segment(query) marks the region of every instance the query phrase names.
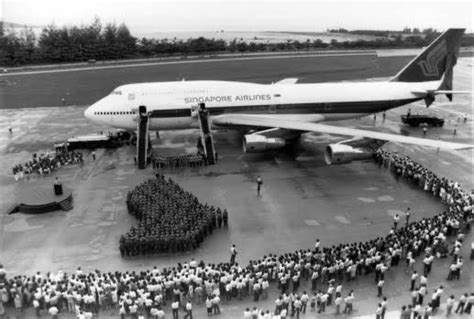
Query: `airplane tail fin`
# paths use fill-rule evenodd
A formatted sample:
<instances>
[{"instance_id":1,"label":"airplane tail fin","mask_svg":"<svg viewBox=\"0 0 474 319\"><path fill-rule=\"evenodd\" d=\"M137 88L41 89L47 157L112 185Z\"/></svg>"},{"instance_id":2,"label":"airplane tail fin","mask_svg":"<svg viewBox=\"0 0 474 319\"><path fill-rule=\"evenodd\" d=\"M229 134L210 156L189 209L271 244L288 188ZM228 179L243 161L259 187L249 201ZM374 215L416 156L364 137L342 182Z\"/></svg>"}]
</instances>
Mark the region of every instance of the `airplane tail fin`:
<instances>
[{"instance_id":1,"label":"airplane tail fin","mask_svg":"<svg viewBox=\"0 0 474 319\"><path fill-rule=\"evenodd\" d=\"M411 82L416 82L437 81L443 78L442 85L442 89L452 89L452 71L456 62L462 37L465 29L448 29L436 39L417 56L396 75L390 81Z\"/></svg>"}]
</instances>

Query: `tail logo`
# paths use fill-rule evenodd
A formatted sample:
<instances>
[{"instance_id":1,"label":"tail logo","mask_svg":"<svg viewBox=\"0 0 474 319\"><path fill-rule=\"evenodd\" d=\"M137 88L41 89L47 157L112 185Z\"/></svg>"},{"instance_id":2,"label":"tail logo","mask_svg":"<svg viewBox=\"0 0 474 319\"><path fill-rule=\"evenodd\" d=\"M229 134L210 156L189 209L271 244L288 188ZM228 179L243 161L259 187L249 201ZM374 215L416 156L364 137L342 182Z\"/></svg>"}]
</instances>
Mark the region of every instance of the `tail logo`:
<instances>
[{"instance_id":1,"label":"tail logo","mask_svg":"<svg viewBox=\"0 0 474 319\"><path fill-rule=\"evenodd\" d=\"M438 67L439 63L444 59L447 54L446 42L444 38L443 40L438 43L434 48L427 53L425 59L417 63L421 69L424 76L429 77L434 77L432 76L440 77L440 71Z\"/></svg>"}]
</instances>

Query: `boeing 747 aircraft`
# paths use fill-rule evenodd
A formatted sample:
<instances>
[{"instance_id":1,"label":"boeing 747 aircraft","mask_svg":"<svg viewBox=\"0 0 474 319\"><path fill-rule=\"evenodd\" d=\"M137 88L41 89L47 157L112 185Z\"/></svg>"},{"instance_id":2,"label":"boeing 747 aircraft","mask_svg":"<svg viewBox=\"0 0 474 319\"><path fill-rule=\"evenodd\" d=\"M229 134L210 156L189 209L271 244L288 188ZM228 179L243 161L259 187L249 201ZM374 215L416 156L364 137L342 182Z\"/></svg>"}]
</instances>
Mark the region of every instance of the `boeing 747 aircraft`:
<instances>
[{"instance_id":1,"label":"boeing 747 aircraft","mask_svg":"<svg viewBox=\"0 0 474 319\"><path fill-rule=\"evenodd\" d=\"M244 136L244 152L259 152L281 148L304 132L317 132L345 136L349 136L348 140L327 146L325 156L327 164L340 164L367 157L373 148L389 141L458 150L472 148L473 145L426 139L329 125L322 122L361 117L391 109L423 99L428 107L438 94L445 94L451 100L454 93L470 93L452 90L453 68L456 62L464 29L450 29L444 32L389 81L381 82L362 82L297 84L297 79L287 79L269 85L226 81L190 81L143 83L123 85L85 110L85 116L94 122L122 129L133 130L137 128L138 106L145 106L150 117L150 130L173 130L199 127L195 110L200 103L204 103L210 115L213 128L247 128L252 132Z\"/></svg>"}]
</instances>

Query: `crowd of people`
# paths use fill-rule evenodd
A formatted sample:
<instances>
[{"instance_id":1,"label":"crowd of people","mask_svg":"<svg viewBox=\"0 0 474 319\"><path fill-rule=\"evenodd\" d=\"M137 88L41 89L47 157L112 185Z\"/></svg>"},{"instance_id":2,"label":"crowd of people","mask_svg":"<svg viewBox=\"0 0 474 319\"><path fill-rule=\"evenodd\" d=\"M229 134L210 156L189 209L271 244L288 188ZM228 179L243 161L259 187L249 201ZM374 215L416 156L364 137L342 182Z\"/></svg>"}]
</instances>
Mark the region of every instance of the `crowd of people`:
<instances>
[{"instance_id":1,"label":"crowd of people","mask_svg":"<svg viewBox=\"0 0 474 319\"><path fill-rule=\"evenodd\" d=\"M41 154L34 153L31 160L25 163L16 165L12 168L13 174L16 181L21 180L33 174L42 175L47 175L51 173L64 166L83 163L83 153L76 151L70 151L67 152L39 153Z\"/></svg>"},{"instance_id":2,"label":"crowd of people","mask_svg":"<svg viewBox=\"0 0 474 319\"><path fill-rule=\"evenodd\" d=\"M170 169L183 168L192 168L201 167L205 165L204 156L197 154L189 154L185 155L166 156L158 155L154 155L151 160L153 167L157 169L165 169L172 168Z\"/></svg>"},{"instance_id":3,"label":"crowd of people","mask_svg":"<svg viewBox=\"0 0 474 319\"><path fill-rule=\"evenodd\" d=\"M194 195L186 191L173 181L158 173L155 178L147 180L128 193L126 202L129 213L136 217L139 222L137 226L133 226L128 233L120 237L120 251L123 256L131 256L162 253L172 253L192 250L198 247L208 235L218 228L228 228L228 214L227 210L200 203Z\"/></svg>"},{"instance_id":4,"label":"crowd of people","mask_svg":"<svg viewBox=\"0 0 474 319\"><path fill-rule=\"evenodd\" d=\"M74 274L56 273L15 276L4 281L0 288L0 299L13 306L25 307L33 305L37 311L50 310L96 312L100 309L119 309L120 316L141 315L164 319L165 311L172 312L175 319L179 312L192 317L193 305L205 305L208 315L219 315L221 301L251 299L256 302L268 298L270 289L277 290L274 310L246 309L243 318L264 318L297 316L308 311L326 312L328 307L334 307L334 313L351 313L357 299L353 291L344 290L343 283L363 277L375 281L376 295L382 298L375 315L382 319L387 309L387 300L383 290L386 273L400 265L413 274L410 285L413 301L402 309L403 318L417 318L435 311L440 304L444 289L441 285L432 290L431 300L425 305L423 300L428 293L428 280L439 243L449 244L447 238L457 236L451 255L457 267L452 279L456 280L461 275L462 257L459 252L464 232L469 230L468 224L472 218L473 196L462 190L459 184L439 177L409 158L380 150L373 154L376 162L392 171L396 176L418 186L446 203L446 210L434 216L413 221L408 210L403 224L397 217L387 235L362 242L345 243L324 247L318 239L312 247L278 255L272 253L250 261L245 265L239 264L236 258L237 252L235 245L230 248L230 262L206 263L193 260L163 269L154 268L145 271L103 272L97 270L86 274L79 269ZM217 209L200 203L195 197L161 175L140 185L128 194L127 203L130 213L137 217L139 224L120 240L121 254L130 255L174 251L190 249L218 226ZM451 297L446 301L449 312L455 307L460 312L471 313L474 296L463 295L455 306ZM423 272L418 275L414 267L416 257L422 257Z\"/></svg>"},{"instance_id":5,"label":"crowd of people","mask_svg":"<svg viewBox=\"0 0 474 319\"><path fill-rule=\"evenodd\" d=\"M424 305L425 296L428 295L427 278L431 272L432 264L435 258L448 258L448 237L456 237L450 253L453 259L448 270L447 280L460 280L463 261L461 250L465 232L470 230L473 216L472 211L474 196L464 191L458 183L438 176L420 164L412 160L407 156L400 156L379 148L374 154L375 161L382 167L389 169L397 179L401 179L416 186L440 200L445 204L446 210L440 214L430 218L425 218L415 223L409 223L410 212L408 210L405 227L397 231L397 222L395 217L391 233L408 239L408 245L404 255L406 268L411 274L410 292L411 296L411 303L402 307L401 318L427 318L434 314L440 306L444 288L440 286L432 290L431 299ZM469 298L467 294L460 296L456 312L469 313L474 302L474 293ZM415 258L422 255L423 270L421 274L414 270ZM377 318L383 318L386 307L384 301L378 304L376 312ZM455 300L452 294L447 300L447 315L451 314ZM383 277L377 283L379 294L383 296Z\"/></svg>"}]
</instances>

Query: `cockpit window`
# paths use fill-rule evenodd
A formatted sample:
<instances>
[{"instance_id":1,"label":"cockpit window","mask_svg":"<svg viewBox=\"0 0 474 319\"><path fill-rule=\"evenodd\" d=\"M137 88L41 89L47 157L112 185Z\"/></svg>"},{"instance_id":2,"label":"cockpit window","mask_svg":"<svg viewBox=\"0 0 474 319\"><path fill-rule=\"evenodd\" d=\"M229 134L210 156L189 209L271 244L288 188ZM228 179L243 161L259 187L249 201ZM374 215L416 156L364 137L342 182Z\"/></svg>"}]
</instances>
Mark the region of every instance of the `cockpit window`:
<instances>
[{"instance_id":1,"label":"cockpit window","mask_svg":"<svg viewBox=\"0 0 474 319\"><path fill-rule=\"evenodd\" d=\"M112 92L111 95L122 95L122 92L118 90L116 90Z\"/></svg>"}]
</instances>

